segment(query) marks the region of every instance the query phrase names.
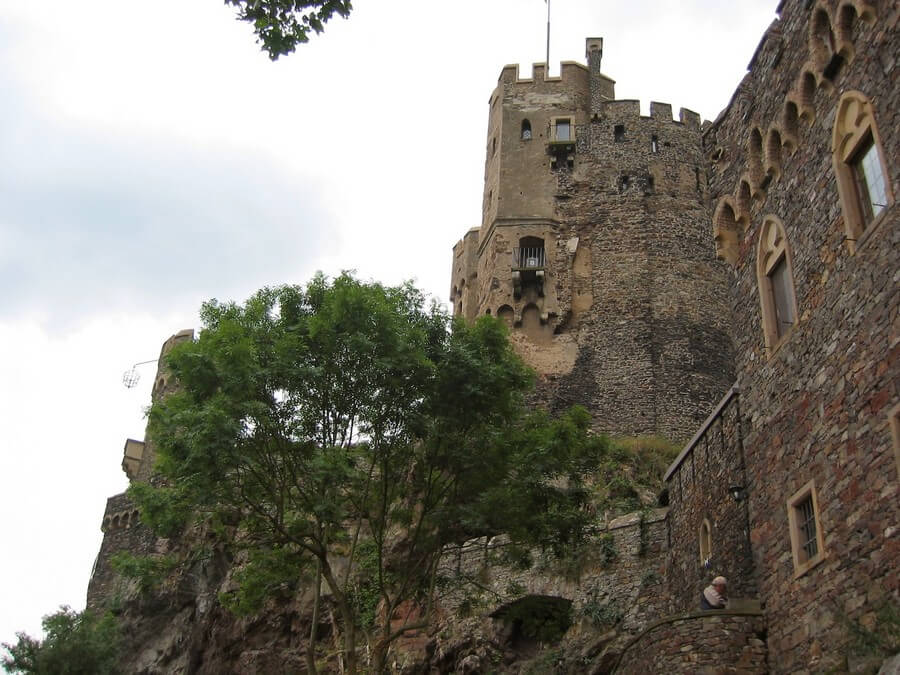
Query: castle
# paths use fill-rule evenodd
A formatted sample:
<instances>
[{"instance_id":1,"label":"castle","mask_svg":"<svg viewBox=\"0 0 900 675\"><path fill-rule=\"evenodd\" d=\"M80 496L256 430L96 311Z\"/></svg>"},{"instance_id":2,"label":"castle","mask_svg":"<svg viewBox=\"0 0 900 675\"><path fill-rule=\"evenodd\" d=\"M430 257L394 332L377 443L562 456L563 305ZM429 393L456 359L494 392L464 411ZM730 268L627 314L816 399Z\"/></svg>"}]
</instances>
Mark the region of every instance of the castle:
<instances>
[{"instance_id":1,"label":"castle","mask_svg":"<svg viewBox=\"0 0 900 675\"><path fill-rule=\"evenodd\" d=\"M521 78L515 65L504 68L490 100L482 222L454 246L450 294L454 312L469 319L488 313L507 320L518 352L539 374L538 399L552 411L579 402L592 412L596 429L615 434L657 434L688 441L665 475L668 504L640 522L643 557L627 556L595 586L627 603L626 638L596 672L815 672L849 667L851 629L878 634L884 609L900 595L900 317L900 236L895 195L900 191L900 100L896 85L898 7L887 0L782 0L727 108L712 123L683 108L675 121L669 105L651 102L649 118L640 115L639 102L615 100L614 82L601 72L602 39L588 38L586 64L563 62L559 77L548 77L546 64L535 64L531 78ZM89 605L101 604L113 580L107 559L114 550L153 551L161 545L139 526L124 494L110 498L104 518L104 540L89 590ZM723 612L697 613L699 595L714 571L729 578L731 596L744 599ZM131 479L148 480L153 448L129 440L123 464ZM637 520L626 518L607 526L626 552L636 539ZM526 584L533 593L564 586L532 577ZM170 386L161 367L153 397ZM188 338L182 331L163 346Z\"/></svg>"}]
</instances>

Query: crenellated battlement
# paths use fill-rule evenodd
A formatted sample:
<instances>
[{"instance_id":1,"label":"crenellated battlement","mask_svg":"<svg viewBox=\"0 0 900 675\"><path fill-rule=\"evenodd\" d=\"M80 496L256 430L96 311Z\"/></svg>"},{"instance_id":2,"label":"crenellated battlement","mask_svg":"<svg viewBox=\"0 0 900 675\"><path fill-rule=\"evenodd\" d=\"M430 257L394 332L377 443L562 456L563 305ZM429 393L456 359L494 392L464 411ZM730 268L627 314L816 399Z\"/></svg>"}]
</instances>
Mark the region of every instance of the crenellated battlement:
<instances>
[{"instance_id":1,"label":"crenellated battlement","mask_svg":"<svg viewBox=\"0 0 900 675\"><path fill-rule=\"evenodd\" d=\"M560 66L560 76L547 76L547 62L536 62L532 64L532 77L520 77L520 64L508 64L504 66L498 79L498 84L532 84L536 82L555 83L587 83L586 77L589 73L589 68L585 65L575 61L561 61Z\"/></svg>"},{"instance_id":2,"label":"crenellated battlement","mask_svg":"<svg viewBox=\"0 0 900 675\"><path fill-rule=\"evenodd\" d=\"M600 118L606 116L617 121L626 122L630 121L651 120L659 122L671 122L689 129L699 131L701 127L701 119L699 114L689 109L683 107L679 109L679 119L674 121L671 104L652 101L650 103L650 117L641 115L640 108L640 101L635 99L603 101L597 114Z\"/></svg>"}]
</instances>

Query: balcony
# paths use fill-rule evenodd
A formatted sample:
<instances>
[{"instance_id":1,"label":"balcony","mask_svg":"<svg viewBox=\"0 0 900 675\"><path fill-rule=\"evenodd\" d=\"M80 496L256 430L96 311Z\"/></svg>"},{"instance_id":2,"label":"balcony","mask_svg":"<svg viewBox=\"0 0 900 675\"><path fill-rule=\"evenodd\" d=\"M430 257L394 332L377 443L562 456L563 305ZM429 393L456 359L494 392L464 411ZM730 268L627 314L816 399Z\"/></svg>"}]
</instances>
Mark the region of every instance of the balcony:
<instances>
[{"instance_id":1,"label":"balcony","mask_svg":"<svg viewBox=\"0 0 900 675\"><path fill-rule=\"evenodd\" d=\"M544 268L546 263L545 248L541 247L514 247L512 253L512 274L514 290L514 295L517 299L521 296L523 286L535 285L539 295L543 295Z\"/></svg>"},{"instance_id":2,"label":"balcony","mask_svg":"<svg viewBox=\"0 0 900 675\"><path fill-rule=\"evenodd\" d=\"M513 247L513 253L512 270L536 270L543 269L545 265L545 251L544 247Z\"/></svg>"}]
</instances>

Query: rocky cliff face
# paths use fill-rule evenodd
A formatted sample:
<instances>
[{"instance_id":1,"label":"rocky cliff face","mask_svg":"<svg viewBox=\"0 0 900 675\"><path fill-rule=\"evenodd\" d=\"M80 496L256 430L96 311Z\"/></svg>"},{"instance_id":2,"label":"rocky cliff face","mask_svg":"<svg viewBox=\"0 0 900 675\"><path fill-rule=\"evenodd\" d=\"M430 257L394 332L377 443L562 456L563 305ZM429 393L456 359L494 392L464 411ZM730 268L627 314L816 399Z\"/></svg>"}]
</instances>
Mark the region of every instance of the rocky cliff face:
<instances>
[{"instance_id":1,"label":"rocky cliff face","mask_svg":"<svg viewBox=\"0 0 900 675\"><path fill-rule=\"evenodd\" d=\"M502 563L505 538L477 539L447 552L445 564L473 582L442 589L439 607L429 628L407 633L397 641L389 659L392 672L546 672L550 667L575 672L604 672L623 644L651 618L666 610L662 577L666 544L666 509L646 510L611 520L596 531L581 553L562 560L536 554L526 570ZM305 661L312 620L312 591L307 583L279 590L256 617L239 617L223 608L218 594L230 590L236 563L221 547L196 553L208 536L195 527L176 540L156 539L155 552L175 559L190 560L175 567L157 586L141 589L138 583L113 574L103 602L117 613L125 638L121 670L144 675L173 672L199 674L306 673ZM317 630L316 660L323 672L342 671L333 612L326 590ZM366 649L360 648L360 663L366 664ZM402 607L404 613L418 608Z\"/></svg>"}]
</instances>

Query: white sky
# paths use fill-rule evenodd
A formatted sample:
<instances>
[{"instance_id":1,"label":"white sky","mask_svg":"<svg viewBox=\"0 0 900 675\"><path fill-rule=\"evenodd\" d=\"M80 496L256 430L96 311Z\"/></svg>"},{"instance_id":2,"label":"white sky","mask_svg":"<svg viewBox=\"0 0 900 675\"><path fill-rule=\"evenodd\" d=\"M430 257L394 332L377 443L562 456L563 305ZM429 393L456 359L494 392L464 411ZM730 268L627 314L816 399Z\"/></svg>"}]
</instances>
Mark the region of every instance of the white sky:
<instances>
[{"instance_id":1,"label":"white sky","mask_svg":"<svg viewBox=\"0 0 900 675\"><path fill-rule=\"evenodd\" d=\"M428 292L447 299L452 244L471 226L479 224L488 99L504 64L520 62L527 77L532 62L545 60L546 3L536 0L355 0L350 20L335 19L321 36L274 64L259 49L248 26L237 22L220 0L95 0L80 4L64 0L0 0L0 533L0 641L13 642L16 629L39 634L41 616L64 604L83 609L90 570L99 547L104 501L128 484L119 466L126 437L141 438L154 367L143 367L141 384L130 391L121 385L122 374L135 362L156 358L163 340L181 328L196 326L199 304L210 297L242 300L262 285L306 281L317 269L333 275L344 268L391 284L414 277ZM617 81L617 98L640 98L645 115L651 99L687 107L712 120L725 107L773 14L778 0L606 0L552 0L551 63L584 59L584 37L605 37L603 71Z\"/></svg>"}]
</instances>

